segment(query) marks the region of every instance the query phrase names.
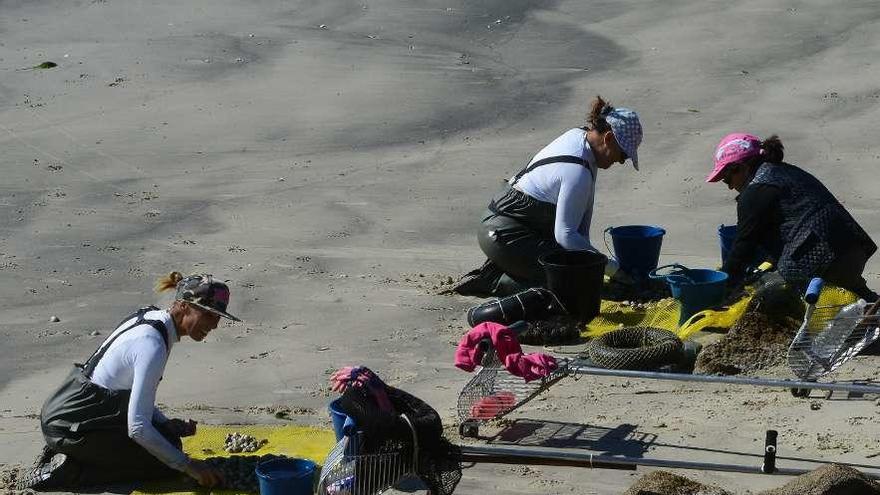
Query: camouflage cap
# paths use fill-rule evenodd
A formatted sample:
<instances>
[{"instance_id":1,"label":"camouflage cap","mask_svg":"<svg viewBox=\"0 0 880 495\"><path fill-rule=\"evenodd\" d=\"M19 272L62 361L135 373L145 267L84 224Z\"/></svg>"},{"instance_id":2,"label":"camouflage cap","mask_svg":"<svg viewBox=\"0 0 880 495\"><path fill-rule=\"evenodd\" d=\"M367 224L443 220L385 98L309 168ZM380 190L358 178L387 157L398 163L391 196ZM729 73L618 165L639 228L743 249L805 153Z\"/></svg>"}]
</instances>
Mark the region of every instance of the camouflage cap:
<instances>
[{"instance_id":1,"label":"camouflage cap","mask_svg":"<svg viewBox=\"0 0 880 495\"><path fill-rule=\"evenodd\" d=\"M240 322L241 320L226 311L230 296L230 290L225 283L214 280L211 274L189 275L177 283L176 300L184 301L188 303L231 320Z\"/></svg>"}]
</instances>

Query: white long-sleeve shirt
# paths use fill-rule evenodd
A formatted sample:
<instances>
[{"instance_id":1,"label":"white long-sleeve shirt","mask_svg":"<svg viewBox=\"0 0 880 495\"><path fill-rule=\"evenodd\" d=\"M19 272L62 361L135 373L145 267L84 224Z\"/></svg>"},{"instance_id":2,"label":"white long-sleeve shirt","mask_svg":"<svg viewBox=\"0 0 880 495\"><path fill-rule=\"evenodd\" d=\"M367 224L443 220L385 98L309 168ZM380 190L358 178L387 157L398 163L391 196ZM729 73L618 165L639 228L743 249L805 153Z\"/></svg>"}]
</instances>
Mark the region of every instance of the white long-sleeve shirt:
<instances>
[{"instance_id":1,"label":"white long-sleeve shirt","mask_svg":"<svg viewBox=\"0 0 880 495\"><path fill-rule=\"evenodd\" d=\"M588 167L575 163L560 162L543 165L523 175L513 187L538 200L557 205L554 229L554 235L558 244L566 250L595 250L589 240L589 230L594 202L596 165L594 156L585 138L586 131L576 128L568 131L554 140L535 155L529 164L549 157L566 155L582 158L587 162Z\"/></svg>"},{"instance_id":2,"label":"white long-sleeve shirt","mask_svg":"<svg viewBox=\"0 0 880 495\"><path fill-rule=\"evenodd\" d=\"M154 418L159 424L168 420L155 406L156 392L173 344L179 341L179 336L170 313L166 310L155 310L145 313L145 319L162 321L168 331L168 350L160 332L145 323L130 329L113 341L95 368L91 378L93 383L111 390L131 390L127 420L129 437L169 467L182 471L189 460L185 454L167 441L153 426ZM131 325L136 320L132 319L121 324L113 333L111 337Z\"/></svg>"},{"instance_id":3,"label":"white long-sleeve shirt","mask_svg":"<svg viewBox=\"0 0 880 495\"><path fill-rule=\"evenodd\" d=\"M554 236L557 243L566 250L581 250L598 251L591 243L589 234L593 211L595 192L595 179L598 169L594 155L586 139L586 130L575 128L564 133L542 149L533 157L529 164L554 156L575 156L585 160L588 167L575 163L561 162L551 163L538 167L522 176L513 187L534 198L557 206L554 227ZM607 274L612 275L617 269L617 263L610 259L606 269Z\"/></svg>"}]
</instances>

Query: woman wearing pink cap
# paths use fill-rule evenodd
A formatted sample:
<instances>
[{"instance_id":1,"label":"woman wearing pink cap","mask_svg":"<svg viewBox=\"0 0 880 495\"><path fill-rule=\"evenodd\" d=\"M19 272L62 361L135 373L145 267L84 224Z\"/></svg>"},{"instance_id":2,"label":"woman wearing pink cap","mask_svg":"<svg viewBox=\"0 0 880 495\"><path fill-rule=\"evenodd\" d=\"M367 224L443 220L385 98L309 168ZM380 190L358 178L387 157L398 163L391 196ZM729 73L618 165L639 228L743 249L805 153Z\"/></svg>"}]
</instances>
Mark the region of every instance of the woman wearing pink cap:
<instances>
[{"instance_id":1,"label":"woman wearing pink cap","mask_svg":"<svg viewBox=\"0 0 880 495\"><path fill-rule=\"evenodd\" d=\"M629 159L638 171L637 149L642 139L642 127L635 111L625 108L615 108L598 96L592 102L585 126L568 130L537 153L520 172L508 180L503 190L492 199L478 229L478 243L488 259L482 267L467 274L452 290L462 295L503 296L531 287L545 285L545 276L537 259L544 254L562 249L597 251L590 241L589 232L593 209L597 172ZM606 273L613 276L617 271L617 265L610 261Z\"/></svg>"},{"instance_id":2,"label":"woman wearing pink cap","mask_svg":"<svg viewBox=\"0 0 880 495\"><path fill-rule=\"evenodd\" d=\"M65 489L122 481L126 482L176 477L184 473L206 486L216 486L224 480L219 470L201 461L189 458L182 450L181 437L195 434L196 422L166 418L155 405L156 392L172 349L184 335L197 342L201 341L216 327L221 317L241 321L227 312L230 292L227 285L208 274L185 276L178 272L173 272L157 281L157 292L176 289L175 301L168 310L150 306L126 317L83 365L76 365L65 381L43 404L40 419L46 446L34 469L22 476L16 485L20 489Z\"/></svg>"},{"instance_id":3,"label":"woman wearing pink cap","mask_svg":"<svg viewBox=\"0 0 880 495\"><path fill-rule=\"evenodd\" d=\"M734 133L724 137L717 146L714 157L714 168L707 178L707 182L723 181L729 188L737 191L737 237L722 270L730 275L731 284L742 282L747 265L760 246L767 252L785 281L800 285L814 277L821 277L830 283L853 291L866 300L874 301L879 296L868 288L862 274L866 261L878 248L871 238L820 181L799 167L783 162L784 147L776 135L762 141L752 134Z\"/></svg>"}]
</instances>

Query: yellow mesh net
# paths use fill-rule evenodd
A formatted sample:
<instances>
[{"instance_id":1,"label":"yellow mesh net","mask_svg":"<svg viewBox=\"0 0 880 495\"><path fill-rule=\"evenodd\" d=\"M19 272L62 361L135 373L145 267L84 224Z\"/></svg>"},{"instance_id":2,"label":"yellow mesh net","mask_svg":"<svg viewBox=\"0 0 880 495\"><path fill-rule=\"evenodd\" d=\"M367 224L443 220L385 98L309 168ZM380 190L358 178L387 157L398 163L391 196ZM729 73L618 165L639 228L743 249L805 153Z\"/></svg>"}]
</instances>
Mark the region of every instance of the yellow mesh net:
<instances>
[{"instance_id":1,"label":"yellow mesh net","mask_svg":"<svg viewBox=\"0 0 880 495\"><path fill-rule=\"evenodd\" d=\"M680 310L679 302L672 298L667 298L658 301L637 305L605 300L601 301L599 315L588 323L582 336L590 338L596 337L619 328L635 326L647 326L672 330L677 330Z\"/></svg>"},{"instance_id":2,"label":"yellow mesh net","mask_svg":"<svg viewBox=\"0 0 880 495\"><path fill-rule=\"evenodd\" d=\"M686 339L707 328L718 330L728 329L734 325L745 312L753 296L754 289L747 288L746 295L731 305L716 309L705 310L695 314L681 325L679 325L680 305L674 298L668 298L653 302L638 304L625 303L603 300L600 306L600 314L587 324L581 335L587 338L593 338L622 327L641 326L660 328L672 331L682 339ZM850 304L859 298L848 290L832 286L826 286L822 289L817 306Z\"/></svg>"},{"instance_id":3,"label":"yellow mesh net","mask_svg":"<svg viewBox=\"0 0 880 495\"><path fill-rule=\"evenodd\" d=\"M334 433L331 429L289 425L274 426L270 425L199 425L197 434L183 439L183 450L194 459L202 459L213 457L230 457L236 455L254 455L277 454L291 457L308 459L321 464L336 442ZM235 454L224 451L225 435L235 432L269 441L257 451L252 453ZM131 493L144 495L153 494L204 494L209 492L206 488L199 491L181 490L180 482L152 482ZM247 493L230 490L214 490L209 493L235 495Z\"/></svg>"},{"instance_id":4,"label":"yellow mesh net","mask_svg":"<svg viewBox=\"0 0 880 495\"><path fill-rule=\"evenodd\" d=\"M680 338L685 339L706 328L721 329L728 329L732 327L746 311L747 308L752 299L752 295L748 295L743 297L735 303L729 306L719 310L715 310L711 309L702 311L694 315L687 321L678 328L677 333Z\"/></svg>"},{"instance_id":5,"label":"yellow mesh net","mask_svg":"<svg viewBox=\"0 0 880 495\"><path fill-rule=\"evenodd\" d=\"M822 290L816 305L819 306L840 306L847 305L856 301L860 298L854 293L845 289L833 286L825 286Z\"/></svg>"}]
</instances>

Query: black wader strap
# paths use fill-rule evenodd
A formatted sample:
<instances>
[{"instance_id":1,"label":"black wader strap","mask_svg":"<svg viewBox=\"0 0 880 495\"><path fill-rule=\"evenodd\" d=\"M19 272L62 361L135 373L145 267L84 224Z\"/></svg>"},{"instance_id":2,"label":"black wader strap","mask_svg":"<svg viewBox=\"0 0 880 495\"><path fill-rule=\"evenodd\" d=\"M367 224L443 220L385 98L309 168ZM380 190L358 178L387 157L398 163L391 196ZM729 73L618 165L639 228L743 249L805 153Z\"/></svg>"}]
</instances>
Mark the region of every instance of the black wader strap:
<instances>
[{"instance_id":1,"label":"black wader strap","mask_svg":"<svg viewBox=\"0 0 880 495\"><path fill-rule=\"evenodd\" d=\"M510 181L511 187L524 175L541 166L553 163L557 163L561 162L566 163L574 163L582 165L589 170L594 179L595 179L594 173L587 161L579 157L568 155L562 155L558 156L554 156L542 159L529 165L522 170Z\"/></svg>"},{"instance_id":2,"label":"black wader strap","mask_svg":"<svg viewBox=\"0 0 880 495\"><path fill-rule=\"evenodd\" d=\"M82 366L84 375L89 378L100 360L115 340L124 333L133 328L145 323L149 325L158 331L162 337L167 351L169 347L168 334L168 330L164 323L158 320L148 320L144 318L145 314L150 311L158 310L159 308L152 306L141 309L136 313L128 317L121 322L119 326L123 323L133 318L137 318L135 322L114 335L98 348Z\"/></svg>"}]
</instances>

